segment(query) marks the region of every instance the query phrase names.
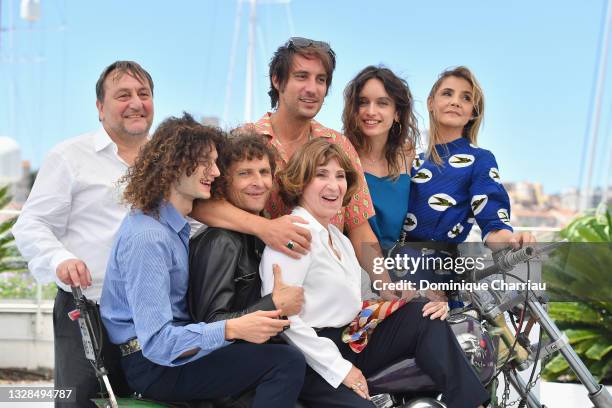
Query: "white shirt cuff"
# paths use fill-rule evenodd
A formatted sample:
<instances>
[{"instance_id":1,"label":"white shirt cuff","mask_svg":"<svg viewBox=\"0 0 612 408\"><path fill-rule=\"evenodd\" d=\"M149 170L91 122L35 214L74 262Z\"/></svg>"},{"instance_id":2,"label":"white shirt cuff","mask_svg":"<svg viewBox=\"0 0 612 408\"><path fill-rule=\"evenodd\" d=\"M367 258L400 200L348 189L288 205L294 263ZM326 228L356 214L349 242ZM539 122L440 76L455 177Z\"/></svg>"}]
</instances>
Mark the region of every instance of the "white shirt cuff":
<instances>
[{"instance_id":1,"label":"white shirt cuff","mask_svg":"<svg viewBox=\"0 0 612 408\"><path fill-rule=\"evenodd\" d=\"M326 380L332 387L337 388L344 380L348 374L353 365L352 363L345 359L341 356L339 356L328 369L324 376Z\"/></svg>"},{"instance_id":2,"label":"white shirt cuff","mask_svg":"<svg viewBox=\"0 0 612 408\"><path fill-rule=\"evenodd\" d=\"M58 265L66 260L71 259L78 259L76 256L69 251L64 249L60 249L62 250L59 250L52 256L50 264L52 269L53 275L57 275L57 269Z\"/></svg>"},{"instance_id":3,"label":"white shirt cuff","mask_svg":"<svg viewBox=\"0 0 612 408\"><path fill-rule=\"evenodd\" d=\"M70 287L67 285L61 282L57 276L57 269L58 265L68 259L78 259L73 253L64 249L60 249L55 253L51 259L51 273L52 273L56 283L63 289L70 292Z\"/></svg>"}]
</instances>

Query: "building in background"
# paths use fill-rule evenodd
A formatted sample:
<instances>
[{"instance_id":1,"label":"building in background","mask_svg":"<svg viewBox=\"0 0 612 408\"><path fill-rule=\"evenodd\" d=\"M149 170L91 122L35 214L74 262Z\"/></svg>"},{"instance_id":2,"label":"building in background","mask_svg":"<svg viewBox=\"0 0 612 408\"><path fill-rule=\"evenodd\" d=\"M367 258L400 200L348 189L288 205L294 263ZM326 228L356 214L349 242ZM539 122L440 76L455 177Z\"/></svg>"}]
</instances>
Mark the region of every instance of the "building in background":
<instances>
[{"instance_id":1,"label":"building in background","mask_svg":"<svg viewBox=\"0 0 612 408\"><path fill-rule=\"evenodd\" d=\"M14 186L19 180L21 177L21 149L18 143L14 139L0 135L0 186L11 185L11 195L14 195L15 191L13 190Z\"/></svg>"},{"instance_id":2,"label":"building in background","mask_svg":"<svg viewBox=\"0 0 612 408\"><path fill-rule=\"evenodd\" d=\"M0 187L9 186L9 193L12 198L12 202L7 209L20 209L23 204L26 200L33 182L29 161L22 161L21 156L21 149L18 143L13 139L8 137L0 136Z\"/></svg>"},{"instance_id":3,"label":"building in background","mask_svg":"<svg viewBox=\"0 0 612 408\"><path fill-rule=\"evenodd\" d=\"M580 193L577 188L568 188L557 194L545 194L541 183L524 182L507 182L503 183L510 197L512 207L511 216L512 225L526 227L542 227L561 228L568 224L578 213ZM612 186L607 186L607 196L603 187L598 187L592 191L588 198L587 208L596 208L605 198L608 205L612 207Z\"/></svg>"}]
</instances>

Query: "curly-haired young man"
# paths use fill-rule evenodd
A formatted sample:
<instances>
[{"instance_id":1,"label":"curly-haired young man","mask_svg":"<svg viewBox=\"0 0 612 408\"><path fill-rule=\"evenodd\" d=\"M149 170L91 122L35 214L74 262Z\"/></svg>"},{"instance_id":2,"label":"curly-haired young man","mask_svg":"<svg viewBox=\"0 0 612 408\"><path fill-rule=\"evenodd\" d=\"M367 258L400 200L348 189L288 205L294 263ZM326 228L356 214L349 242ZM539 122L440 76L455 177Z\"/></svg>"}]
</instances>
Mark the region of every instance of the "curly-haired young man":
<instances>
[{"instance_id":1,"label":"curly-haired young man","mask_svg":"<svg viewBox=\"0 0 612 408\"><path fill-rule=\"evenodd\" d=\"M197 321L211 322L240 316L258 310L281 310L284 317L299 313L303 304L303 288L283 284L280 269L274 271L275 277L274 289L270 295L261 297L261 280L258 273L260 260L265 244L256 236L216 227L208 227L201 230L190 240L189 259L190 277L188 299L191 316ZM236 207L254 214L259 214L263 209L271 193L275 167L275 153L260 135L248 132L228 138L218 161L221 175L213 184L213 198L227 200Z\"/></svg>"},{"instance_id":2,"label":"curly-haired young man","mask_svg":"<svg viewBox=\"0 0 612 408\"><path fill-rule=\"evenodd\" d=\"M217 148L222 142L224 134L219 130L201 125L186 114L181 118L168 118L158 127L151 140L143 149L124 179L127 183L124 196L132 210L125 218L116 236L109 260L101 298L101 313L111 341L119 345L122 352L122 364L129 384L136 391L147 397L162 400L213 399L228 395L235 396L249 389L255 389L254 407L288 407L295 403L303 381L305 362L300 352L287 345L261 344L282 330L287 321L279 320L280 311L260 311L211 323L193 322L189 316L187 305L189 224L185 218L190 212L195 199L210 199L211 184L220 173L216 165Z\"/></svg>"}]
</instances>

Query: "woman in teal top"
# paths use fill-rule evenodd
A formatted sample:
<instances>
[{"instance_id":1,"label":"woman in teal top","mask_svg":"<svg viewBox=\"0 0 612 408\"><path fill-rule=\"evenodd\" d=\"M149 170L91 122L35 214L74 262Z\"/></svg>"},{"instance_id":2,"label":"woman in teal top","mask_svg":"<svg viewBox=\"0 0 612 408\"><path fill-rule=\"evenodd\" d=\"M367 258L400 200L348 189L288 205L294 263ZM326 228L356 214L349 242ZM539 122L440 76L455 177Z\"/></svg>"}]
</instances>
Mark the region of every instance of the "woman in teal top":
<instances>
[{"instance_id":1,"label":"woman in teal top","mask_svg":"<svg viewBox=\"0 0 612 408\"><path fill-rule=\"evenodd\" d=\"M375 216L368 220L384 251L388 250L399 238L408 208L410 185L409 165L414 155L414 150L419 134L413 108L413 99L407 83L385 67L367 66L347 86L344 92L345 104L343 114L344 133L354 145L359 155L376 212Z\"/></svg>"},{"instance_id":2,"label":"woman in teal top","mask_svg":"<svg viewBox=\"0 0 612 408\"><path fill-rule=\"evenodd\" d=\"M380 177L365 171L365 176L373 202L376 214L368 220L385 254L395 244L399 237L406 217L410 192L410 176L407 174L400 174L398 178L394 180L388 177Z\"/></svg>"}]
</instances>

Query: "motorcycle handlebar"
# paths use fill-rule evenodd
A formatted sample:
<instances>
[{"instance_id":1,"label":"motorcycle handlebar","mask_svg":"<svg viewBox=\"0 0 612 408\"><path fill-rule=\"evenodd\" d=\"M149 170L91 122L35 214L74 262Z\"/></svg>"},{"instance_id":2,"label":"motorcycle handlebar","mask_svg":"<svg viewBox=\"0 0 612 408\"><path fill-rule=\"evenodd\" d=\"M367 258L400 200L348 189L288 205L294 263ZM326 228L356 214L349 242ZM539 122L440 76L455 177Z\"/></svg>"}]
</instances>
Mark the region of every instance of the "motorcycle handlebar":
<instances>
[{"instance_id":1,"label":"motorcycle handlebar","mask_svg":"<svg viewBox=\"0 0 612 408\"><path fill-rule=\"evenodd\" d=\"M511 251L505 254L504 259L504 266L510 267L510 268L515 266L532 258L537 250L531 246L527 246L514 252Z\"/></svg>"},{"instance_id":2,"label":"motorcycle handlebar","mask_svg":"<svg viewBox=\"0 0 612 408\"><path fill-rule=\"evenodd\" d=\"M479 281L491 275L501 272L507 272L513 269L517 265L532 259L541 254L550 252L568 241L566 239L558 242L553 243L539 247L531 246L526 246L516 251L507 250L499 256L497 258L493 265L481 270L474 269L472 273L472 281L475 282Z\"/></svg>"}]
</instances>

